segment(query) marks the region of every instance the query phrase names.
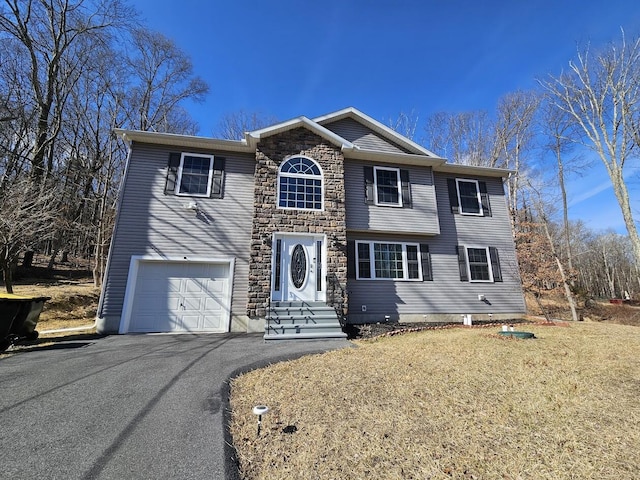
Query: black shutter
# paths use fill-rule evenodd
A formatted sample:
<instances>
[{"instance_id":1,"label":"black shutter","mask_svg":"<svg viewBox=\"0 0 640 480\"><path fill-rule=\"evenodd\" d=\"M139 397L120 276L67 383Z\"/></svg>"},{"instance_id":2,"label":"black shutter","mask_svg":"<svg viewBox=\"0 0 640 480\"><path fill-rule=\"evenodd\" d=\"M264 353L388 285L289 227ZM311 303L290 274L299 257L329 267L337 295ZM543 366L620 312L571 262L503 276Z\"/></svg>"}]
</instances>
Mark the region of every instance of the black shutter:
<instances>
[{"instance_id":1,"label":"black shutter","mask_svg":"<svg viewBox=\"0 0 640 480\"><path fill-rule=\"evenodd\" d=\"M409 177L409 170L400 170L401 187L402 195L402 202L404 208L412 208L412 204L411 191Z\"/></svg>"},{"instance_id":2,"label":"black shutter","mask_svg":"<svg viewBox=\"0 0 640 480\"><path fill-rule=\"evenodd\" d=\"M426 244L420 244L420 248L422 268L423 281L433 281L433 275L432 270L431 257L429 251L429 246Z\"/></svg>"},{"instance_id":3,"label":"black shutter","mask_svg":"<svg viewBox=\"0 0 640 480\"><path fill-rule=\"evenodd\" d=\"M351 240L347 242L347 278L356 279L356 254L355 241Z\"/></svg>"},{"instance_id":4,"label":"black shutter","mask_svg":"<svg viewBox=\"0 0 640 480\"><path fill-rule=\"evenodd\" d=\"M365 198L365 204L374 204L374 171L373 167L365 166L364 169L364 176Z\"/></svg>"},{"instance_id":5,"label":"black shutter","mask_svg":"<svg viewBox=\"0 0 640 480\"><path fill-rule=\"evenodd\" d=\"M447 183L448 189L449 199L452 213L456 214L459 213L459 205L457 191L457 187L455 179L447 179Z\"/></svg>"},{"instance_id":6,"label":"black shutter","mask_svg":"<svg viewBox=\"0 0 640 480\"><path fill-rule=\"evenodd\" d=\"M466 256L465 247L460 245L456 247L458 257L459 271L461 281L468 281L467 265L466 260Z\"/></svg>"},{"instance_id":7,"label":"black shutter","mask_svg":"<svg viewBox=\"0 0 640 480\"><path fill-rule=\"evenodd\" d=\"M489 197L487 190L486 182L479 181L478 183L479 187L481 202L483 212L483 216L492 216L490 204Z\"/></svg>"},{"instance_id":8,"label":"black shutter","mask_svg":"<svg viewBox=\"0 0 640 480\"><path fill-rule=\"evenodd\" d=\"M215 156L213 163L213 169L211 190L210 197L213 198L222 198L225 161L224 157Z\"/></svg>"},{"instance_id":9,"label":"black shutter","mask_svg":"<svg viewBox=\"0 0 640 480\"><path fill-rule=\"evenodd\" d=\"M181 153L170 153L169 158L167 169L166 181L164 190L164 194L173 194L177 193L177 186L178 170L180 165L181 159Z\"/></svg>"},{"instance_id":10,"label":"black shutter","mask_svg":"<svg viewBox=\"0 0 640 480\"><path fill-rule=\"evenodd\" d=\"M489 247L489 251L494 282L501 282L503 281L501 273L501 270L499 258L498 251L496 247Z\"/></svg>"}]
</instances>

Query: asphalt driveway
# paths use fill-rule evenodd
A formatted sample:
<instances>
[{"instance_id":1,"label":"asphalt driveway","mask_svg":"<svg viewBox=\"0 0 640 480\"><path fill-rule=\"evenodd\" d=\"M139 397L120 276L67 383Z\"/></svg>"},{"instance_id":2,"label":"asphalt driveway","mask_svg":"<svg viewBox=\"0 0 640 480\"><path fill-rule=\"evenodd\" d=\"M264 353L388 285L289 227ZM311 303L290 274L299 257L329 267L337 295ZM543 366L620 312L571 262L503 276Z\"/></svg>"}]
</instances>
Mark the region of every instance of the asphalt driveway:
<instances>
[{"instance_id":1,"label":"asphalt driveway","mask_svg":"<svg viewBox=\"0 0 640 480\"><path fill-rule=\"evenodd\" d=\"M50 479L220 479L234 475L233 468L225 472L225 460L230 452L226 450L223 423L226 404L227 380L235 372L306 354L349 346L346 340L264 342L261 335L227 334L223 335L131 335L62 343L51 349L21 353L0 360L0 477L15 479L45 478Z\"/></svg>"}]
</instances>

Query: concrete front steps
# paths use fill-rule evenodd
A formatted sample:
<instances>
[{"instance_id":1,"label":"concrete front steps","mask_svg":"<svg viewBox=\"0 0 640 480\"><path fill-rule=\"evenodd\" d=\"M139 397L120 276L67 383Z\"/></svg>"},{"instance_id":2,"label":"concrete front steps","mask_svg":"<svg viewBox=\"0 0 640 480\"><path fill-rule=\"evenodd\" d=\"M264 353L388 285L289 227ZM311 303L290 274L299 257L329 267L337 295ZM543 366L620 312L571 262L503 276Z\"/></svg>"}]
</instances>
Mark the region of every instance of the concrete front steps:
<instances>
[{"instance_id":1,"label":"concrete front steps","mask_svg":"<svg viewBox=\"0 0 640 480\"><path fill-rule=\"evenodd\" d=\"M272 302L267 314L264 339L269 340L312 339L335 338L346 338L346 334L342 330L338 316L335 310L324 302L299 302L289 301L285 302Z\"/></svg>"}]
</instances>

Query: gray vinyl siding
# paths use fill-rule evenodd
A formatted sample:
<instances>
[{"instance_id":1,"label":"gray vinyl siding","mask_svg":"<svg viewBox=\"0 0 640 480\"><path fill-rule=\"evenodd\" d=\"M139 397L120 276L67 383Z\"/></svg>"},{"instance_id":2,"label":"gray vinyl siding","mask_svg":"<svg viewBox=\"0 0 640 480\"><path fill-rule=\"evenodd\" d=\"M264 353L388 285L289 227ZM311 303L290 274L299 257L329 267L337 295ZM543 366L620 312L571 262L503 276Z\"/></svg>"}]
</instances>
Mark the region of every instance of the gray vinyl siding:
<instances>
[{"instance_id":1,"label":"gray vinyl siding","mask_svg":"<svg viewBox=\"0 0 640 480\"><path fill-rule=\"evenodd\" d=\"M364 166L385 166L397 168L393 165L384 165L348 160L345 163L346 217L347 230L371 231L380 232L402 232L408 234L420 234L429 235L438 234L440 230L436 205L436 197L433 182L431 167L402 166L401 168L409 171L409 176L412 200L412 208L404 208L385 206L379 206L365 203Z\"/></svg>"},{"instance_id":2,"label":"gray vinyl siding","mask_svg":"<svg viewBox=\"0 0 640 480\"><path fill-rule=\"evenodd\" d=\"M253 179L255 164L255 156L228 152L208 152L200 150L154 146L143 144L134 144L125 178L109 266L105 283L100 316L104 318L120 317L122 309L131 255L150 255L172 257L235 257L235 270L233 274L232 315L245 315L248 283L248 269L253 203ZM197 153L217 154L226 157L222 199L166 195L164 191L169 153L182 151ZM190 201L196 201L202 213L197 218L195 212L184 207Z\"/></svg>"},{"instance_id":3,"label":"gray vinyl siding","mask_svg":"<svg viewBox=\"0 0 640 480\"><path fill-rule=\"evenodd\" d=\"M330 123L322 125L333 132L350 142L363 149L392 153L411 153L406 149L384 138L360 123L350 118L346 118Z\"/></svg>"},{"instance_id":4,"label":"gray vinyl siding","mask_svg":"<svg viewBox=\"0 0 640 480\"><path fill-rule=\"evenodd\" d=\"M435 172L435 184L440 223L440 235L429 237L408 235L353 233L348 235L348 240L377 240L422 243L428 244L432 263L433 281L418 282L379 280L361 280L349 279L347 289L349 293L349 321L355 323L384 321L384 316L389 315L392 320L409 315L428 320L430 315L449 314L458 317L464 314L482 315L508 313L524 313L526 309L524 304L507 206L501 179L491 178L477 178L486 182L492 209L493 217L479 217L454 215L449 204L446 177ZM485 283L460 282L456 245L475 246L495 246L499 253L503 282ZM485 295L490 305L479 300L479 294ZM363 304L367 307L366 315L360 311Z\"/></svg>"}]
</instances>

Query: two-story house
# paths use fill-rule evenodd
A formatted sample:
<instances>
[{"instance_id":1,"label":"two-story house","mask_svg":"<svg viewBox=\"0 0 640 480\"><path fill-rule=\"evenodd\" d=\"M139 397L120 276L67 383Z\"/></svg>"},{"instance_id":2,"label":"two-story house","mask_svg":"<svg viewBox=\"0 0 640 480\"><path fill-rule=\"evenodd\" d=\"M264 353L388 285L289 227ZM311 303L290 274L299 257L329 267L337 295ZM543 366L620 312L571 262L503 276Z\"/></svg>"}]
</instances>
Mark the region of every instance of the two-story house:
<instances>
[{"instance_id":1,"label":"two-story house","mask_svg":"<svg viewBox=\"0 0 640 480\"><path fill-rule=\"evenodd\" d=\"M352 107L313 119L300 117L249 133L240 141L137 131L116 131L131 144L98 314L98 332L265 332L265 338L307 338L343 335L339 323L462 321L463 314L478 319L505 319L524 314L525 309L503 183L508 170L452 164Z\"/></svg>"}]
</instances>

